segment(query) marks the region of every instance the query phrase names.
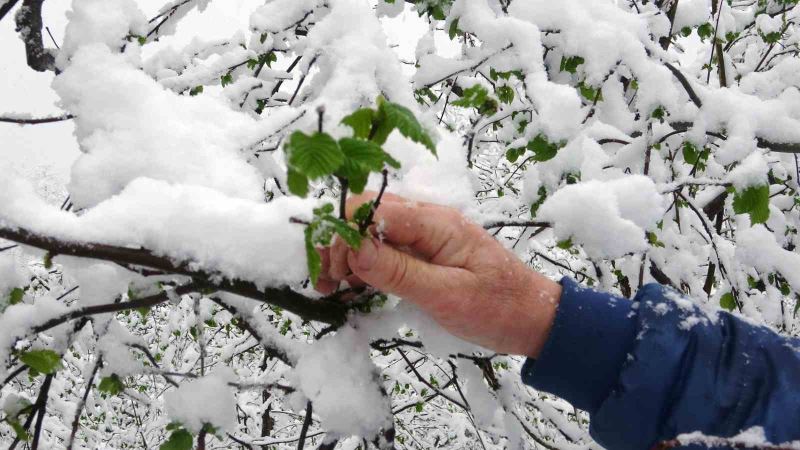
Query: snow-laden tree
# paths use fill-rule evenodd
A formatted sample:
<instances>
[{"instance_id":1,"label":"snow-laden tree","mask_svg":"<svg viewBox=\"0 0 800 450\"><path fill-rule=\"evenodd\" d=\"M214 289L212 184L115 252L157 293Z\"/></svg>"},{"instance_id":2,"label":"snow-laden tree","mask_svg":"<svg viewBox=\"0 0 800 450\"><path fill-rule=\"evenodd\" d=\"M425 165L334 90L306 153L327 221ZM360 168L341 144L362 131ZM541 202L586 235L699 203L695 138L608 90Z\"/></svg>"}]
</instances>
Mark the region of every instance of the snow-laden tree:
<instances>
[{"instance_id":1,"label":"snow-laden tree","mask_svg":"<svg viewBox=\"0 0 800 450\"><path fill-rule=\"evenodd\" d=\"M367 189L453 205L484 226L535 269L631 297L645 282L672 286L708 309L723 308L796 336L800 287L798 157L800 150L800 7L797 0L378 0L267 0L249 15L250 26L227 39L208 41L199 36L180 49L159 40L181 30L180 21L189 13L201 15L211 0L173 0L148 19L133 0L74 0L60 47L42 36L42 0L0 0L0 20L15 20L32 70L55 72L53 87L65 115L40 119L8 111L0 120L21 125L72 119L82 154L74 164L61 207L36 196L28 184L4 171L0 181L0 441L11 448L413 448L599 448L588 435L588 417L561 400L522 386L518 377L521 357L493 354L450 337L411 306L379 292L345 288L324 299L313 290L320 263L315 249L337 236L357 247L371 222L375 204L366 204L350 223L338 211L349 194ZM387 40L384 26L405 9L431 25L416 43L416 61L402 61Z\"/></svg>"}]
</instances>

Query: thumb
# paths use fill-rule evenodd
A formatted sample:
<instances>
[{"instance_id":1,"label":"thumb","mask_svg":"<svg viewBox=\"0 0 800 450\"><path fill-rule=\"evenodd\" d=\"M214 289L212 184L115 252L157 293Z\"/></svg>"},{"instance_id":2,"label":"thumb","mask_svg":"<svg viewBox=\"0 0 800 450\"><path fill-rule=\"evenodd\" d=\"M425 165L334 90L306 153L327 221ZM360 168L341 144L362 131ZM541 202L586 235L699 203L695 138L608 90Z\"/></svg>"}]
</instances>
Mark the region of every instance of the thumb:
<instances>
[{"instance_id":1,"label":"thumb","mask_svg":"<svg viewBox=\"0 0 800 450\"><path fill-rule=\"evenodd\" d=\"M422 302L455 292L456 287L461 292L474 275L462 268L435 265L399 250L374 238L364 240L359 250L350 250L347 256L349 265L354 274L366 283L384 292L394 294L417 303Z\"/></svg>"}]
</instances>

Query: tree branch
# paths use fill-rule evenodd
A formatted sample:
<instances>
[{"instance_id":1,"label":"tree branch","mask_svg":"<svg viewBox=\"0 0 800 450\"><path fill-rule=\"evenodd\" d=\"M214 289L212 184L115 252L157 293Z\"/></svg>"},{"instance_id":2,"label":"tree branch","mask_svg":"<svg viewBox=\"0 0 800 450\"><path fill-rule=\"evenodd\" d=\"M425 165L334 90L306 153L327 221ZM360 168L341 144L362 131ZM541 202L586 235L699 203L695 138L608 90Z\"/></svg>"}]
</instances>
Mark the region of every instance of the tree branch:
<instances>
[{"instance_id":1,"label":"tree branch","mask_svg":"<svg viewBox=\"0 0 800 450\"><path fill-rule=\"evenodd\" d=\"M197 286L205 286L261 301L280 307L297 315L306 320L311 320L334 324L342 324L346 321L347 306L340 302L332 299L312 299L298 293L287 287L259 289L254 282L226 278L218 274L206 272L195 268L190 262L174 262L167 258L157 256L151 251L143 248L135 249L97 243L69 242L37 234L23 228L12 229L8 227L0 226L0 238L2 238L49 251L54 255L64 255L102 260L118 263L142 266L191 277Z\"/></svg>"},{"instance_id":2,"label":"tree branch","mask_svg":"<svg viewBox=\"0 0 800 450\"><path fill-rule=\"evenodd\" d=\"M16 16L16 30L25 44L27 61L28 66L37 71L55 71L55 57L48 50L44 49L42 35L42 18L41 14L42 6L44 0L23 0L23 4Z\"/></svg>"},{"instance_id":3,"label":"tree branch","mask_svg":"<svg viewBox=\"0 0 800 450\"><path fill-rule=\"evenodd\" d=\"M66 114L61 116L46 117L40 118L23 118L7 117L0 116L0 122L12 123L22 125L30 125L50 123L64 121L69 120L75 117L71 114Z\"/></svg>"}]
</instances>

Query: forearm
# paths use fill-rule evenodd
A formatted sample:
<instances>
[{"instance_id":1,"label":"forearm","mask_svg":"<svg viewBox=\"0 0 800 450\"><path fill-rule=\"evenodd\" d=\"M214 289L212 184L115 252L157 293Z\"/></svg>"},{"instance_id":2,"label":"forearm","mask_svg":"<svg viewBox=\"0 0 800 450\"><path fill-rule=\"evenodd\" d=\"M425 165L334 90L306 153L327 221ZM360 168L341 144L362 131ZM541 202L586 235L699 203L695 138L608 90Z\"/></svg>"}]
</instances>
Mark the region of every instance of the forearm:
<instances>
[{"instance_id":1,"label":"forearm","mask_svg":"<svg viewBox=\"0 0 800 450\"><path fill-rule=\"evenodd\" d=\"M563 280L564 290L551 334L538 361L528 360L523 369L523 380L534 387L561 396L592 415L592 434L601 444L614 449L642 449L685 432L697 431L726 438L753 426L763 426L768 440L782 442L800 438L796 418L800 416L800 393L797 388L800 377L800 341L784 338L765 328L745 322L727 313L707 315L676 293L658 285L649 285L640 290L633 302L599 292L580 288L572 280Z\"/></svg>"}]
</instances>

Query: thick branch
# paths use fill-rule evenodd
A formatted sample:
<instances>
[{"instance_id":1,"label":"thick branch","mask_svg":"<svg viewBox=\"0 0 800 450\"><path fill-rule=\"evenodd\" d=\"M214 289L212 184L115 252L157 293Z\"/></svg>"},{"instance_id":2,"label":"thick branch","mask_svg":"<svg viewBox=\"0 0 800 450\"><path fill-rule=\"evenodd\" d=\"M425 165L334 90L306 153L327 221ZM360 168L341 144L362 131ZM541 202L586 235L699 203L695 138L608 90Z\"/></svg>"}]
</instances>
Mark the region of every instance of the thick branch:
<instances>
[{"instance_id":1,"label":"thick branch","mask_svg":"<svg viewBox=\"0 0 800 450\"><path fill-rule=\"evenodd\" d=\"M55 58L51 53L44 49L42 37L42 18L41 14L42 6L44 0L23 0L23 4L16 16L16 30L25 44L27 61L28 66L37 71L43 72L48 70L55 71Z\"/></svg>"},{"instance_id":2,"label":"thick branch","mask_svg":"<svg viewBox=\"0 0 800 450\"><path fill-rule=\"evenodd\" d=\"M347 307L343 303L330 299L312 299L296 292L288 287L259 289L252 281L233 280L194 268L190 262L174 262L167 258L157 256L147 249L135 249L96 243L70 242L36 234L23 228L14 229L0 226L0 238L2 238L49 251L54 255L64 255L96 259L118 263L142 266L191 277L197 286L205 286L261 301L280 307L297 315L306 320L311 320L334 324L343 324L346 318Z\"/></svg>"}]
</instances>

